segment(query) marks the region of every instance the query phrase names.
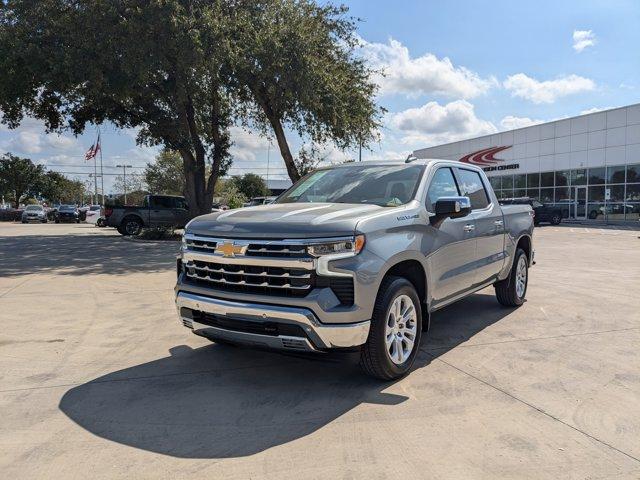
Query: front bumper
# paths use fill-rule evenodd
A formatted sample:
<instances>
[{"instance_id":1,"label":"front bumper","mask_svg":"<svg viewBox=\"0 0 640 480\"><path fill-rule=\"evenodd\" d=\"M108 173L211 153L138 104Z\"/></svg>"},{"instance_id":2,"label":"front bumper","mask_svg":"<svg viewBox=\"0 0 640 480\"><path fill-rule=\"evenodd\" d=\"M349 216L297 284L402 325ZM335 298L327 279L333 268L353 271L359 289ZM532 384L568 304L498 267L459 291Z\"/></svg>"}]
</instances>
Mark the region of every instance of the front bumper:
<instances>
[{"instance_id":1,"label":"front bumper","mask_svg":"<svg viewBox=\"0 0 640 480\"><path fill-rule=\"evenodd\" d=\"M370 321L339 324L322 324L310 309L288 306L280 306L224 300L185 292L178 292L176 299L178 313L184 325L198 335L252 345L278 349L304 351L319 351L335 348L355 347L365 343L369 334ZM278 325L294 326L297 334L284 334L279 332Z\"/></svg>"}]
</instances>

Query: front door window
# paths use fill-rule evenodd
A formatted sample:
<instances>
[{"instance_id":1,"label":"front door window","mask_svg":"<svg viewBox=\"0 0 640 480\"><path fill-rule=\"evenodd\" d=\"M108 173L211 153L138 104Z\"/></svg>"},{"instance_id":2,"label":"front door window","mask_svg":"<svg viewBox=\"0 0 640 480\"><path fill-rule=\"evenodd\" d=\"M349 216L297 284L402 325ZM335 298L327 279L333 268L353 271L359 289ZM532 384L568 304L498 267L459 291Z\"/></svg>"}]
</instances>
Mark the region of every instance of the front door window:
<instances>
[{"instance_id":1,"label":"front door window","mask_svg":"<svg viewBox=\"0 0 640 480\"><path fill-rule=\"evenodd\" d=\"M587 219L587 187L575 187L574 204L574 218L579 219Z\"/></svg>"}]
</instances>

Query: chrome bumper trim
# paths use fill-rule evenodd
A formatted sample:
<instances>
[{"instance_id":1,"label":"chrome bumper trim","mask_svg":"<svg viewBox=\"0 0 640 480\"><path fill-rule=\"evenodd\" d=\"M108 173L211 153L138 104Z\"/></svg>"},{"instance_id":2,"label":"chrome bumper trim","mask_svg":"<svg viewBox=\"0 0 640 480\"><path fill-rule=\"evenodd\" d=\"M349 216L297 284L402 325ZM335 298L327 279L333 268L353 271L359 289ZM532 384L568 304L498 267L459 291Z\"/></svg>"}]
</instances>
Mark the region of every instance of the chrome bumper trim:
<instances>
[{"instance_id":1,"label":"chrome bumper trim","mask_svg":"<svg viewBox=\"0 0 640 480\"><path fill-rule=\"evenodd\" d=\"M279 306L230 301L202 296L180 291L175 298L179 316L184 325L190 328L198 335L217 337L241 343L254 344L274 348L292 350L311 350L359 346L365 343L369 334L370 321L346 324L334 324L328 325L320 323L311 311L304 308ZM240 320L262 322L266 321L297 325L303 328L308 337L272 336L228 330L198 323L180 313L183 307L193 310L205 312Z\"/></svg>"}]
</instances>

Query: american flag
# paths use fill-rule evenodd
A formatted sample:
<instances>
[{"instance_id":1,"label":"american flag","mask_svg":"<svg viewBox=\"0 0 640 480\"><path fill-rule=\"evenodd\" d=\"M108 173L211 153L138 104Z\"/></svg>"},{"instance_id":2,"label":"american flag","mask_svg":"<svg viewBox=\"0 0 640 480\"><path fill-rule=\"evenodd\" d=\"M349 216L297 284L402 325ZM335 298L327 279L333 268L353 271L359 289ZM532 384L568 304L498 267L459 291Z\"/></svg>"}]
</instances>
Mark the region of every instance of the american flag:
<instances>
[{"instance_id":1,"label":"american flag","mask_svg":"<svg viewBox=\"0 0 640 480\"><path fill-rule=\"evenodd\" d=\"M90 147L85 154L85 161L87 161L91 159L96 157L97 154L100 150L100 136L98 136L98 137L95 144Z\"/></svg>"}]
</instances>

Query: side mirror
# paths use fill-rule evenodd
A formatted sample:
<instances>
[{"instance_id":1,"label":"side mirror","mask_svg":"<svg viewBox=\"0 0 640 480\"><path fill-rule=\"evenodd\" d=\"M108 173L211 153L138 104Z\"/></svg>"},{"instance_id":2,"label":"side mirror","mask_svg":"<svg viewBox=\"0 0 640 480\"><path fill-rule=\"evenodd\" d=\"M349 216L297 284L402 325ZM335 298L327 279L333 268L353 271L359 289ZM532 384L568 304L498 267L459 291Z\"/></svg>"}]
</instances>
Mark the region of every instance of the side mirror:
<instances>
[{"instance_id":1,"label":"side mirror","mask_svg":"<svg viewBox=\"0 0 640 480\"><path fill-rule=\"evenodd\" d=\"M435 214L432 218L432 223L439 222L447 218L458 218L468 216L471 212L471 203L469 197L441 197L436 202L434 206Z\"/></svg>"}]
</instances>

